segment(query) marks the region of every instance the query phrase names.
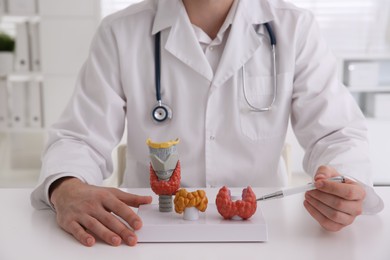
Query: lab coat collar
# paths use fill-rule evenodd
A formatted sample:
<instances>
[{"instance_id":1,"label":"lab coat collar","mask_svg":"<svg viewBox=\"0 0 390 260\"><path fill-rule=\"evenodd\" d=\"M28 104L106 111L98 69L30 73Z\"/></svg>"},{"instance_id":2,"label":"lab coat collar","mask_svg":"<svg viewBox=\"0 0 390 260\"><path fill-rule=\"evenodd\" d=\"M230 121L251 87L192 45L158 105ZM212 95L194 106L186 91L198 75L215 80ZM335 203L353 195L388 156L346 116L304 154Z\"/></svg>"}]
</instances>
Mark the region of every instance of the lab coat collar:
<instances>
[{"instance_id":1,"label":"lab coat collar","mask_svg":"<svg viewBox=\"0 0 390 260\"><path fill-rule=\"evenodd\" d=\"M264 30L264 26L260 26L257 34L256 31L259 24L261 24L274 20L274 14L267 0L256 1L250 0L240 0L229 36L213 81L213 85L217 87L221 85L232 76L253 56L256 51L263 43L268 35Z\"/></svg>"},{"instance_id":2,"label":"lab coat collar","mask_svg":"<svg viewBox=\"0 0 390 260\"><path fill-rule=\"evenodd\" d=\"M156 0L158 6L157 11L152 30L153 35L160 31L172 26L177 20L180 11L183 5L181 0ZM238 0L243 8L242 9L245 13L245 17L248 23L253 24L262 24L270 21L274 19L274 14L269 2L269 0L262 0L258 1L252 0Z\"/></svg>"},{"instance_id":3,"label":"lab coat collar","mask_svg":"<svg viewBox=\"0 0 390 260\"><path fill-rule=\"evenodd\" d=\"M264 39L263 35L260 31L260 37L254 29L254 26L268 22L274 19L274 15L272 9L268 0L262 0L258 1L250 0L239 0L231 31L214 78L212 69L206 58L196 37L181 0L157 0L158 7L152 30L152 35L158 32L171 27L165 46L166 50L210 81L216 86L222 85L228 79L233 75L252 57L255 52L261 45ZM263 26L259 29L263 30Z\"/></svg>"},{"instance_id":4,"label":"lab coat collar","mask_svg":"<svg viewBox=\"0 0 390 260\"><path fill-rule=\"evenodd\" d=\"M272 7L270 1L273 1L271 0L240 0L242 8L242 11L245 12L245 16L248 23L252 24L256 24L256 25L265 23L274 20L275 15Z\"/></svg>"},{"instance_id":5,"label":"lab coat collar","mask_svg":"<svg viewBox=\"0 0 390 260\"><path fill-rule=\"evenodd\" d=\"M182 4L181 0L156 0L157 4L157 12L154 21L152 31L153 36L156 33L170 27L177 21Z\"/></svg>"},{"instance_id":6,"label":"lab coat collar","mask_svg":"<svg viewBox=\"0 0 390 260\"><path fill-rule=\"evenodd\" d=\"M160 0L158 3L158 8L153 27L152 33L156 33L171 26L168 36L162 32L162 43L165 43L165 49L178 59L211 82L213 78L213 72L211 67L205 56L196 36L183 4L181 0ZM165 37L166 43L164 40Z\"/></svg>"}]
</instances>

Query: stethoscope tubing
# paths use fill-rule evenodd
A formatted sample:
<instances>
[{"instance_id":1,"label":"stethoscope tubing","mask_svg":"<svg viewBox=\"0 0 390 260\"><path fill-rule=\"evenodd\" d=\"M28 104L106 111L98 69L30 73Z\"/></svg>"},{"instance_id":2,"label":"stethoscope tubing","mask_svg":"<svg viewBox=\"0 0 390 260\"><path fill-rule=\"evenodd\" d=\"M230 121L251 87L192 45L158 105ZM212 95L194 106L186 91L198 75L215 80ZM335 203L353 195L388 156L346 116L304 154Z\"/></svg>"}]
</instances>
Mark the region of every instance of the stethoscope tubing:
<instances>
[{"instance_id":1,"label":"stethoscope tubing","mask_svg":"<svg viewBox=\"0 0 390 260\"><path fill-rule=\"evenodd\" d=\"M167 120L172 118L172 109L167 105L163 103L162 104L161 93L161 49L160 51L161 45L161 34L162 33L158 32L155 37L155 81L156 95L157 105L154 106L152 110L152 118L153 118L155 122L161 123Z\"/></svg>"},{"instance_id":2,"label":"stethoscope tubing","mask_svg":"<svg viewBox=\"0 0 390 260\"><path fill-rule=\"evenodd\" d=\"M161 34L159 31L155 36L155 85L157 105L153 107L152 116L155 121L160 123L172 118L172 109L166 104L162 103L161 92ZM263 23L269 35L272 55L273 87L273 98L269 106L265 107L256 107L248 100L246 91L245 70L245 65L242 66L242 79L243 91L244 97L251 111L258 112L265 112L271 110L276 100L277 94L277 86L276 45L276 38L272 28L269 23Z\"/></svg>"},{"instance_id":3,"label":"stethoscope tubing","mask_svg":"<svg viewBox=\"0 0 390 260\"><path fill-rule=\"evenodd\" d=\"M161 43L161 34L162 33L158 32L155 37L155 78L156 94L156 98L157 102L161 102L161 53L160 49Z\"/></svg>"}]
</instances>

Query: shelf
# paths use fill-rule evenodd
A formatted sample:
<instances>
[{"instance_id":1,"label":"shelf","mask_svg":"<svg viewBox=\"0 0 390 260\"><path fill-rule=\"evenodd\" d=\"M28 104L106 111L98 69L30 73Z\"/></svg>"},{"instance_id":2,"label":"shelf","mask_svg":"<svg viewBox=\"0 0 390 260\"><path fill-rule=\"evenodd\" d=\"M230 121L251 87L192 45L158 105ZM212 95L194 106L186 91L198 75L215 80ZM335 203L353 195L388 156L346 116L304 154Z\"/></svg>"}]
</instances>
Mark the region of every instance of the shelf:
<instances>
[{"instance_id":1,"label":"shelf","mask_svg":"<svg viewBox=\"0 0 390 260\"><path fill-rule=\"evenodd\" d=\"M388 52L373 52L369 53L353 52L349 53L347 52L339 53L335 53L336 57L339 59L341 59L347 61L356 61L363 60L361 61L373 60L377 61L390 60L390 51L386 51Z\"/></svg>"},{"instance_id":2,"label":"shelf","mask_svg":"<svg viewBox=\"0 0 390 260\"><path fill-rule=\"evenodd\" d=\"M0 22L11 23L21 23L30 21L33 22L40 21L40 16L36 14L26 15L18 15L4 14L0 14Z\"/></svg>"},{"instance_id":3,"label":"shelf","mask_svg":"<svg viewBox=\"0 0 390 260\"><path fill-rule=\"evenodd\" d=\"M390 124L390 119L382 118L375 117L370 115L365 115L366 120L369 121L383 122L389 124Z\"/></svg>"},{"instance_id":4,"label":"shelf","mask_svg":"<svg viewBox=\"0 0 390 260\"><path fill-rule=\"evenodd\" d=\"M373 93L390 93L390 86L382 86L378 87L347 87L349 91L354 93L358 92Z\"/></svg>"},{"instance_id":5,"label":"shelf","mask_svg":"<svg viewBox=\"0 0 390 260\"><path fill-rule=\"evenodd\" d=\"M8 134L19 133L43 133L47 130L42 127L41 128L25 127L21 128L23 127L15 128L10 127L5 129L0 129L0 134L4 133Z\"/></svg>"},{"instance_id":6,"label":"shelf","mask_svg":"<svg viewBox=\"0 0 390 260\"><path fill-rule=\"evenodd\" d=\"M0 188L31 188L35 187L38 182L40 170L38 169L20 170L0 169Z\"/></svg>"},{"instance_id":7,"label":"shelf","mask_svg":"<svg viewBox=\"0 0 390 260\"><path fill-rule=\"evenodd\" d=\"M43 75L39 72L29 72L21 73L13 72L15 73L11 73L5 76L0 76L0 79L5 79L8 81L14 82L17 81L43 81Z\"/></svg>"}]
</instances>

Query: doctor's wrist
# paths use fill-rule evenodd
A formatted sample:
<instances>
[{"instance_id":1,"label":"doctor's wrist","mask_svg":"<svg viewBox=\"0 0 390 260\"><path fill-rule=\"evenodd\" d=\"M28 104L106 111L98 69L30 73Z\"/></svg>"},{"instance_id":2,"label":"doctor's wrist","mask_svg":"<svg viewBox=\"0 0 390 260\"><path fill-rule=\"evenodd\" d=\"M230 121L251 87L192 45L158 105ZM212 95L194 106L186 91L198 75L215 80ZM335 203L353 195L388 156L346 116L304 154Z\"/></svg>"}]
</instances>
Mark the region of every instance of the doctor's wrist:
<instances>
[{"instance_id":1,"label":"doctor's wrist","mask_svg":"<svg viewBox=\"0 0 390 260\"><path fill-rule=\"evenodd\" d=\"M49 188L49 200L51 204L55 207L58 195L58 194L62 193L60 191L61 189L65 189L68 184L73 185L73 183L77 182L81 182L80 180L75 177L62 177L52 183Z\"/></svg>"}]
</instances>

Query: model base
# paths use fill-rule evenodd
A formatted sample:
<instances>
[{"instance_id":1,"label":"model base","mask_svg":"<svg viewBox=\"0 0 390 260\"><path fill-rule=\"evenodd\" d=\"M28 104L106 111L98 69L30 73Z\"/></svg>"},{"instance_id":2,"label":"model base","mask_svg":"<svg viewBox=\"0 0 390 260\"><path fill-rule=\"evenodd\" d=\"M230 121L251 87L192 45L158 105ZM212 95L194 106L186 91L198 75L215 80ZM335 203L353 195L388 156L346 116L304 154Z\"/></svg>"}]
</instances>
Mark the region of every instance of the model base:
<instances>
[{"instance_id":1,"label":"model base","mask_svg":"<svg viewBox=\"0 0 390 260\"><path fill-rule=\"evenodd\" d=\"M138 210L138 214L143 222L143 227L136 232L138 238L138 242L225 242L263 242L268 240L267 225L259 207L256 212L250 219L241 221L233 220L226 220L221 217L216 208L216 204L209 204L206 212L199 214L199 219L195 221L184 220L183 216L174 212L166 213L160 213L158 205L153 204L141 205Z\"/></svg>"}]
</instances>

